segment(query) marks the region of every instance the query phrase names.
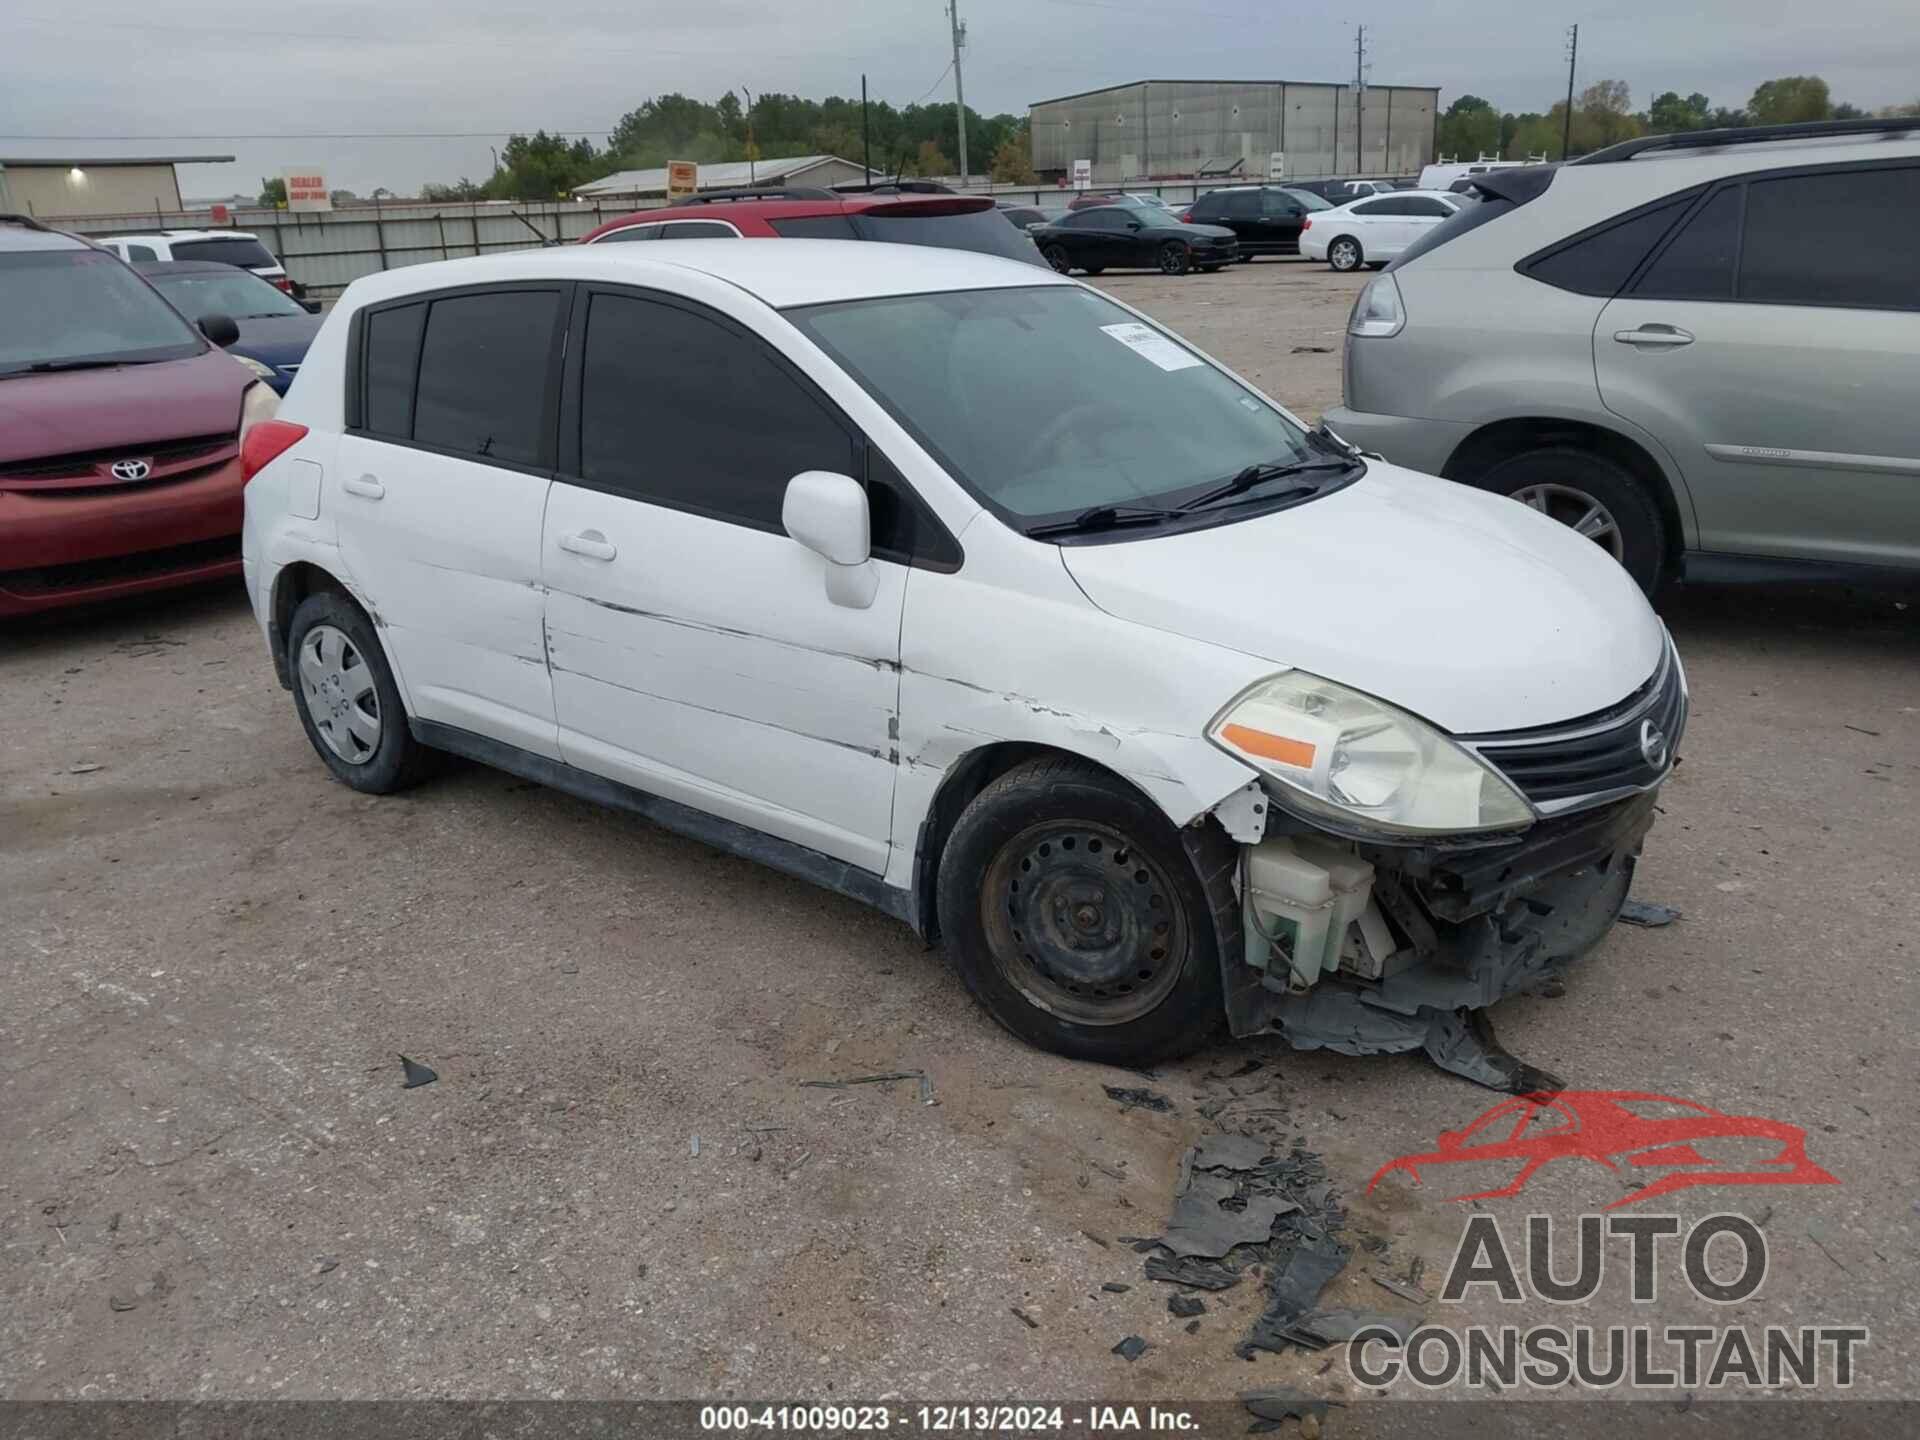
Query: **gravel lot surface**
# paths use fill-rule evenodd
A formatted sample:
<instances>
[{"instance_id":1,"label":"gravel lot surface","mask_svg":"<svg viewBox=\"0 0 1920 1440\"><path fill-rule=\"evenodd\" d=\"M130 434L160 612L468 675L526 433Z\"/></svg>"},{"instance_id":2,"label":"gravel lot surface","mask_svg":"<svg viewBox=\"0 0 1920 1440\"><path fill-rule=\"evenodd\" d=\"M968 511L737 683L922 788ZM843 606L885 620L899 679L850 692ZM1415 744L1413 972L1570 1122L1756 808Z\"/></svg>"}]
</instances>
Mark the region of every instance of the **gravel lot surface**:
<instances>
[{"instance_id":1,"label":"gravel lot surface","mask_svg":"<svg viewBox=\"0 0 1920 1440\"><path fill-rule=\"evenodd\" d=\"M1253 1383L1353 1389L1319 1354L1234 1356L1261 1297L1252 1280L1214 1297L1192 1335L1117 1236L1160 1233L1183 1149L1214 1126L1196 1107L1226 1101L1223 1120L1323 1155L1361 1245L1329 1302L1412 1311L1369 1279L1422 1262L1435 1289L1471 1212L1447 1172L1362 1193L1377 1167L1464 1125L1500 1099L1414 1061L1293 1054L1271 1042L1224 1046L1147 1079L1036 1054L997 1030L905 928L842 899L506 775L467 767L403 796L373 800L333 783L308 747L235 586L0 632L0 1389L5 1397L605 1397L1222 1399ZM1632 1306L1619 1241L1600 1298L1574 1316L1538 1301L1431 1306L1434 1319L1869 1324L1856 1394L1917 1398L1914 1050L1920 934L1920 628L1912 594L1694 592L1664 603L1690 670L1696 713L1634 892L1685 912L1670 929L1617 929L1558 998L1513 1001L1496 1012L1504 1043L1584 1089L1644 1089L1801 1126L1834 1187L1693 1188L1649 1206L1690 1218L1729 1208L1764 1219L1772 1269L1757 1298L1717 1313L1668 1275L1657 1305ZM1357 281L1304 263L1264 261L1211 277L1104 276L1111 291L1159 315L1311 418L1338 396L1340 330ZM1531 1210L1568 1218L1623 1198L1634 1180L1576 1160L1546 1169L1521 1198L1483 1202L1515 1235ZM1170 1114L1120 1108L1101 1085L1150 1085L1173 1100ZM904 1070L931 1080L827 1089L800 1082ZM400 1054L437 1069L439 1083L403 1091ZM1109 1351L1129 1333L1152 1342L1133 1364ZM1376 1421L1348 1410L1339 1433L1365 1433Z\"/></svg>"}]
</instances>

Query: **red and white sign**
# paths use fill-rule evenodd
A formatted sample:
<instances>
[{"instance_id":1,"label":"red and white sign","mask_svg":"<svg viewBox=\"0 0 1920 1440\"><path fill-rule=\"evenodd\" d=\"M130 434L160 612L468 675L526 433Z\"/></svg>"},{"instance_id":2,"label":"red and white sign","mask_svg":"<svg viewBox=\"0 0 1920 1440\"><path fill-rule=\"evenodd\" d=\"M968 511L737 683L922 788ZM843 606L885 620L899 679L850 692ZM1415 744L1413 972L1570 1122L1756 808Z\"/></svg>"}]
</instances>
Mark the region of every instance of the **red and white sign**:
<instances>
[{"instance_id":1,"label":"red and white sign","mask_svg":"<svg viewBox=\"0 0 1920 1440\"><path fill-rule=\"evenodd\" d=\"M696 162L684 161L670 161L667 166L667 181L666 194L669 199L678 199L694 195L698 188L698 166Z\"/></svg>"},{"instance_id":2,"label":"red and white sign","mask_svg":"<svg viewBox=\"0 0 1920 1440\"><path fill-rule=\"evenodd\" d=\"M326 212L332 210L331 194L323 173L313 168L289 169L281 171L287 197L287 209L292 212Z\"/></svg>"}]
</instances>

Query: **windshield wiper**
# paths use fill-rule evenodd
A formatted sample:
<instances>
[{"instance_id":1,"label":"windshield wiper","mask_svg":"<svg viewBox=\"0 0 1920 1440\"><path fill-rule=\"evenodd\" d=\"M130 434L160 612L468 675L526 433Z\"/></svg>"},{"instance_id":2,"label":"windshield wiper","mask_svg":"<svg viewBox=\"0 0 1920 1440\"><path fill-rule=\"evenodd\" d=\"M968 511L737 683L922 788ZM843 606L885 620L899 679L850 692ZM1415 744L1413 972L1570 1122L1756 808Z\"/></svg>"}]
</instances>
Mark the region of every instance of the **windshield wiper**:
<instances>
[{"instance_id":1,"label":"windshield wiper","mask_svg":"<svg viewBox=\"0 0 1920 1440\"><path fill-rule=\"evenodd\" d=\"M23 368L29 373L43 373L100 368L115 368L125 365L158 363L146 360L106 359L85 359L46 360L32 363Z\"/></svg>"},{"instance_id":2,"label":"windshield wiper","mask_svg":"<svg viewBox=\"0 0 1920 1440\"><path fill-rule=\"evenodd\" d=\"M1183 510L1145 506L1105 504L1091 507L1066 520L1044 523L1027 528L1023 533L1032 538L1044 538L1048 536L1091 532L1124 525L1148 523L1182 518Z\"/></svg>"},{"instance_id":3,"label":"windshield wiper","mask_svg":"<svg viewBox=\"0 0 1920 1440\"><path fill-rule=\"evenodd\" d=\"M1238 495L1268 481L1312 473L1349 470L1359 461L1350 458L1275 463L1269 462L1250 465L1219 485L1184 503L1179 507L1182 512L1191 512Z\"/></svg>"}]
</instances>

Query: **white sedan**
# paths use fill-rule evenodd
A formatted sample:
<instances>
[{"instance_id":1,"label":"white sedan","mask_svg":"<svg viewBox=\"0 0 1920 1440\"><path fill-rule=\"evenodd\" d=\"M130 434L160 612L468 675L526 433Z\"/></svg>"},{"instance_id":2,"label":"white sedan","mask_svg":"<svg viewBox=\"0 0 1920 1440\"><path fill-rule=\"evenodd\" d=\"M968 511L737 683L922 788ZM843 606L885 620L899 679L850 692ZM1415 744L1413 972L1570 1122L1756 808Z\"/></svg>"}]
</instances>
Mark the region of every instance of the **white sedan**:
<instances>
[{"instance_id":1,"label":"white sedan","mask_svg":"<svg viewBox=\"0 0 1920 1440\"><path fill-rule=\"evenodd\" d=\"M1299 241L1301 255L1326 261L1336 271L1349 272L1365 264L1382 264L1396 257L1422 235L1455 213L1468 199L1462 195L1437 191L1402 191L1356 199L1328 210L1315 212L1306 217Z\"/></svg>"}]
</instances>

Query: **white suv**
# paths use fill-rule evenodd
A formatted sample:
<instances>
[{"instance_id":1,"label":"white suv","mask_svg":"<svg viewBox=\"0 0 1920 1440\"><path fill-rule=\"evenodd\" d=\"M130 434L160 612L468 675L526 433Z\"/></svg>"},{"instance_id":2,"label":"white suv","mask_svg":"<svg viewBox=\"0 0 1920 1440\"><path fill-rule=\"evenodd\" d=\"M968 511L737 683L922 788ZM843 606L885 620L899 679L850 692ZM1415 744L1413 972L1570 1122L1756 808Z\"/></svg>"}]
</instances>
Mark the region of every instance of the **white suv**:
<instances>
[{"instance_id":1,"label":"white suv","mask_svg":"<svg viewBox=\"0 0 1920 1440\"><path fill-rule=\"evenodd\" d=\"M226 264L251 271L287 294L295 294L297 289L280 262L254 233L228 230L165 230L151 233L93 237L94 242L111 250L130 263L137 261L196 261Z\"/></svg>"},{"instance_id":2,"label":"white suv","mask_svg":"<svg viewBox=\"0 0 1920 1440\"><path fill-rule=\"evenodd\" d=\"M356 280L327 319L277 417L249 434L243 555L250 594L271 655L318 756L347 785L381 794L421 776L433 751L461 754L654 820L869 903L944 942L972 993L1017 1035L1066 1054L1133 1063L1197 1046L1219 1023L1353 1052L1419 1049L1489 1084L1539 1082L1492 1046L1474 1014L1594 946L1616 915L1686 717L1685 683L1665 630L1621 569L1579 537L1522 507L1357 456L1131 309L1087 287L999 257L877 243L589 245L423 265Z\"/></svg>"}]
</instances>

